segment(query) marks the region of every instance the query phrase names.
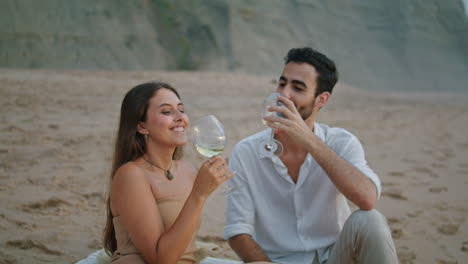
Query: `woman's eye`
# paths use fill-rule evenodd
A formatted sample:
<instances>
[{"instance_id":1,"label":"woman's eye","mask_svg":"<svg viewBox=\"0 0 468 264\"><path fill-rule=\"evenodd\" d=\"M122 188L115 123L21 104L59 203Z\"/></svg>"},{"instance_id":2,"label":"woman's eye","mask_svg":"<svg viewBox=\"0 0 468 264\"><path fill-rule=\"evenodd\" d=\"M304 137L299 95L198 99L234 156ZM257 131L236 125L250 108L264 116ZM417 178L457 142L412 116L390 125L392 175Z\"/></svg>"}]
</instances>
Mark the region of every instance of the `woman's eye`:
<instances>
[{"instance_id":1,"label":"woman's eye","mask_svg":"<svg viewBox=\"0 0 468 264\"><path fill-rule=\"evenodd\" d=\"M162 111L161 113L165 115L171 114L171 111Z\"/></svg>"}]
</instances>

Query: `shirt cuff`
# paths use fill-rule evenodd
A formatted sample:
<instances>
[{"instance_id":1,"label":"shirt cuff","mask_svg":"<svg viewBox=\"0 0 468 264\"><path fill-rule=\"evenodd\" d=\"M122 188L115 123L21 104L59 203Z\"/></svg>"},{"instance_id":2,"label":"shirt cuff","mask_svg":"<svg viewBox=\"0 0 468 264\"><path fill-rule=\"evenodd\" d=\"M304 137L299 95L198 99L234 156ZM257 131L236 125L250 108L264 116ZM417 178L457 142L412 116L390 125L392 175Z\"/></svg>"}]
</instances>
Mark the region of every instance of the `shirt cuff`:
<instances>
[{"instance_id":1,"label":"shirt cuff","mask_svg":"<svg viewBox=\"0 0 468 264\"><path fill-rule=\"evenodd\" d=\"M239 224L234 224L226 225L224 229L224 233L223 236L225 240L227 240L232 237L241 234L248 234L252 236L253 236L253 230L254 230L253 226L248 224L242 223L237 223Z\"/></svg>"}]
</instances>

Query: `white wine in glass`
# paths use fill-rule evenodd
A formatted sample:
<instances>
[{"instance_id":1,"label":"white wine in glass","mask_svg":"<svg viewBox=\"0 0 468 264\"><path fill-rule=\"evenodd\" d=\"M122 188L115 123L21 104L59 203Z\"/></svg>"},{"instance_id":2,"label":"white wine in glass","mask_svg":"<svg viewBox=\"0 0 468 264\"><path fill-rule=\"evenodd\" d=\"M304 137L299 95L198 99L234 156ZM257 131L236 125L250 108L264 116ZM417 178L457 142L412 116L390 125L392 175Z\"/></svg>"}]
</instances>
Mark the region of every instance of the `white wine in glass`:
<instances>
[{"instance_id":1,"label":"white wine in glass","mask_svg":"<svg viewBox=\"0 0 468 264\"><path fill-rule=\"evenodd\" d=\"M206 157L211 157L218 154L222 153L224 150L224 146L214 145L208 145L198 144L200 145L195 145L196 150L202 155Z\"/></svg>"},{"instance_id":2,"label":"white wine in glass","mask_svg":"<svg viewBox=\"0 0 468 264\"><path fill-rule=\"evenodd\" d=\"M198 153L205 157L210 158L214 156L223 152L227 143L227 137L223 126L221 122L213 115L208 115L203 117L196 121L191 130L191 135L192 141ZM228 184L226 189L222 194L227 195L240 188L236 186L232 186Z\"/></svg>"}]
</instances>

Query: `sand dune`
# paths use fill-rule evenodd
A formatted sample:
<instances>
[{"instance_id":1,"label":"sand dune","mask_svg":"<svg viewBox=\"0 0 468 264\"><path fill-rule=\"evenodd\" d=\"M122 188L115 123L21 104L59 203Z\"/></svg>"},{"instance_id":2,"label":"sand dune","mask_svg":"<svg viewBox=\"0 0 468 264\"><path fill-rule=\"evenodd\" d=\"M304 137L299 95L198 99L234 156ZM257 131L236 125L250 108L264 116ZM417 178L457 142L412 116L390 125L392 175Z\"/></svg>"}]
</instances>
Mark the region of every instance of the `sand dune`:
<instances>
[{"instance_id":1,"label":"sand dune","mask_svg":"<svg viewBox=\"0 0 468 264\"><path fill-rule=\"evenodd\" d=\"M105 219L105 197L107 192L113 140L115 135L121 101L125 92L133 86L142 82L156 79L169 82L178 88L192 121L207 113L215 113L225 125L230 139L226 156L238 140L263 128L260 119L260 103L267 94L274 89L273 76L253 76L238 74L186 72L103 72L81 71L37 71L1 69L0 74L0 233L0 263L72 263L101 247L100 238ZM319 121L335 126L345 127L360 138L366 150L369 163L381 177L383 189L377 208L387 216L396 244L401 263L465 263L468 258L468 160L468 104L451 104L452 99L463 102L458 95L409 95L371 93L341 84L333 94L331 102L319 115ZM199 252L199 257L208 256L236 258L221 237L224 220L225 198L217 191L210 198L205 208L198 240L203 245L210 245ZM185 157L197 167L203 159L188 145Z\"/></svg>"}]
</instances>

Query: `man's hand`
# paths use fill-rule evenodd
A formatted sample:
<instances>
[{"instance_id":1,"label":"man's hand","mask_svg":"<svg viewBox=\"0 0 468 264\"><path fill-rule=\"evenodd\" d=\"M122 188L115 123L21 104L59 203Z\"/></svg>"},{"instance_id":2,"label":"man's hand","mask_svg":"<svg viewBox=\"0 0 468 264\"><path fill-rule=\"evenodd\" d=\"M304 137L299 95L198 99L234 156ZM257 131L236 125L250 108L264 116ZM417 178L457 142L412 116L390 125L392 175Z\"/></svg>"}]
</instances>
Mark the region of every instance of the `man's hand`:
<instances>
[{"instance_id":1,"label":"man's hand","mask_svg":"<svg viewBox=\"0 0 468 264\"><path fill-rule=\"evenodd\" d=\"M284 133L288 135L290 139L294 141L297 145L305 145L309 143L311 138L316 137L312 130L313 127L309 127L303 119L292 101L287 98L283 96L278 96L278 98L285 106L273 106L267 109L270 111L281 113L287 118L285 118L275 115L271 115L264 118L269 123L269 127L276 129L276 132L280 133Z\"/></svg>"}]
</instances>

